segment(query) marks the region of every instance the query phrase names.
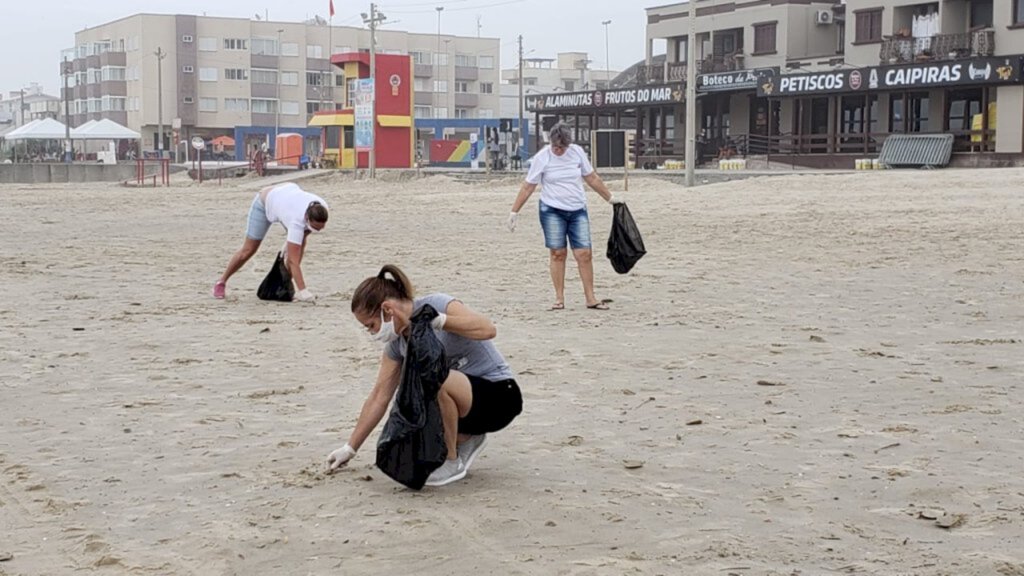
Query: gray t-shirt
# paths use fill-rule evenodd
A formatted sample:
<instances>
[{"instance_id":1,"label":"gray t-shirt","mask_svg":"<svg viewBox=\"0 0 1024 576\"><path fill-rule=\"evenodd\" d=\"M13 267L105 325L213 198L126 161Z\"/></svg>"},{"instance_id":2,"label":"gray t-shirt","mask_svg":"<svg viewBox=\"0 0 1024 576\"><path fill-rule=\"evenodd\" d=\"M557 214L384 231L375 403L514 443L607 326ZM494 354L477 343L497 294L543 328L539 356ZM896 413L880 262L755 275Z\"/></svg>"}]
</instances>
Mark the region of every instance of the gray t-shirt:
<instances>
[{"instance_id":1,"label":"gray t-shirt","mask_svg":"<svg viewBox=\"0 0 1024 576\"><path fill-rule=\"evenodd\" d=\"M491 341L472 340L443 330L435 332L447 355L449 368L460 372L468 376L473 376L492 381L498 381L515 378L504 358ZM440 313L445 313L449 304L456 299L449 295L437 293L415 298L413 316L427 303ZM399 362L403 361L407 348L406 338L402 337L386 345L385 352L389 358Z\"/></svg>"}]
</instances>

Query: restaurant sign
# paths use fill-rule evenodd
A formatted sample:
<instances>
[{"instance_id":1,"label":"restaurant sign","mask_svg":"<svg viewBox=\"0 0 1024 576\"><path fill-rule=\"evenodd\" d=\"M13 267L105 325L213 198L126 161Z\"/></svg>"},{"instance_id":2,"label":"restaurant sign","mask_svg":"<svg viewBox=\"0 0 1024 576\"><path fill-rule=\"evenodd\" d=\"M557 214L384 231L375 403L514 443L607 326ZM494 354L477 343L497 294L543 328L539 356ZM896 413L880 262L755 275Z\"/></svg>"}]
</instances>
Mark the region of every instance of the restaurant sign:
<instances>
[{"instance_id":1,"label":"restaurant sign","mask_svg":"<svg viewBox=\"0 0 1024 576\"><path fill-rule=\"evenodd\" d=\"M882 90L890 90L987 84L991 85L1018 84L1022 82L1022 56L1008 56L1007 57L975 58L945 62L916 63L907 65L887 66L804 74L763 74L758 78L757 96L774 96L807 95Z\"/></svg>"},{"instance_id":2,"label":"restaurant sign","mask_svg":"<svg viewBox=\"0 0 1024 576\"><path fill-rule=\"evenodd\" d=\"M778 76L780 72L780 67L760 68L730 72L703 74L697 77L697 92L718 92L753 89L757 87L759 78L767 76Z\"/></svg>"},{"instance_id":3,"label":"restaurant sign","mask_svg":"<svg viewBox=\"0 0 1024 576\"><path fill-rule=\"evenodd\" d=\"M682 84L649 86L610 90L598 90L594 91L554 93L526 97L526 110L533 112L558 112L599 108L620 108L640 106L665 105L675 104L683 101L684 92Z\"/></svg>"}]
</instances>

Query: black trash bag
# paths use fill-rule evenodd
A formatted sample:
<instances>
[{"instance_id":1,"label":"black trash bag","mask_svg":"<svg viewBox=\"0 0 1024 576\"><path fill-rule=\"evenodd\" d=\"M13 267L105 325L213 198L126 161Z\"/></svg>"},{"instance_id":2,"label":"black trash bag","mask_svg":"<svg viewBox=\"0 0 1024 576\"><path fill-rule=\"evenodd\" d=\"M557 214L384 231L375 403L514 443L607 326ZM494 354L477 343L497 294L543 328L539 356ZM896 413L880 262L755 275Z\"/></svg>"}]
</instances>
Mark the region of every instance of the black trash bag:
<instances>
[{"instance_id":1,"label":"black trash bag","mask_svg":"<svg viewBox=\"0 0 1024 576\"><path fill-rule=\"evenodd\" d=\"M279 252L274 264L260 285L257 291L258 298L262 300L289 302L293 301L294 295L294 288L292 280L292 275L285 265L284 259L281 252Z\"/></svg>"},{"instance_id":2,"label":"black trash bag","mask_svg":"<svg viewBox=\"0 0 1024 576\"><path fill-rule=\"evenodd\" d=\"M620 274L627 274L646 253L645 247L642 238L634 220L625 203L618 203L613 206L614 213L611 232L608 240L607 251L607 256L616 272Z\"/></svg>"},{"instance_id":3,"label":"black trash bag","mask_svg":"<svg viewBox=\"0 0 1024 576\"><path fill-rule=\"evenodd\" d=\"M438 312L427 304L411 318L411 329L395 403L378 441L376 464L386 475L411 489L421 490L430 474L445 462L448 452L444 436L444 429L437 394L449 374L445 352L431 325L431 321L438 316Z\"/></svg>"}]
</instances>

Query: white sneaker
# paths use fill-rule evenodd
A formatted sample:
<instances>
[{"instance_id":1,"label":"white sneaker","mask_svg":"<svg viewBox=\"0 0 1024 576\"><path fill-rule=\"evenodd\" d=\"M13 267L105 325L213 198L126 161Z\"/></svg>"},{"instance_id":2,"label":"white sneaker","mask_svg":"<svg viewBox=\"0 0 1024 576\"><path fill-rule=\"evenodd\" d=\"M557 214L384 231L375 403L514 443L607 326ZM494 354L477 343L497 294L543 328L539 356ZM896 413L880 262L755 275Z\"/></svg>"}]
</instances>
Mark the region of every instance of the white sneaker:
<instances>
[{"instance_id":1,"label":"white sneaker","mask_svg":"<svg viewBox=\"0 0 1024 576\"><path fill-rule=\"evenodd\" d=\"M454 460L446 460L442 466L435 470L428 478L425 485L434 487L446 485L457 481L463 479L466 475L467 470L461 458L458 457Z\"/></svg>"},{"instance_id":2,"label":"white sneaker","mask_svg":"<svg viewBox=\"0 0 1024 576\"><path fill-rule=\"evenodd\" d=\"M487 438L486 434L481 434L472 436L457 447L459 457L464 463L466 470L468 471L477 457L485 446L487 442Z\"/></svg>"}]
</instances>

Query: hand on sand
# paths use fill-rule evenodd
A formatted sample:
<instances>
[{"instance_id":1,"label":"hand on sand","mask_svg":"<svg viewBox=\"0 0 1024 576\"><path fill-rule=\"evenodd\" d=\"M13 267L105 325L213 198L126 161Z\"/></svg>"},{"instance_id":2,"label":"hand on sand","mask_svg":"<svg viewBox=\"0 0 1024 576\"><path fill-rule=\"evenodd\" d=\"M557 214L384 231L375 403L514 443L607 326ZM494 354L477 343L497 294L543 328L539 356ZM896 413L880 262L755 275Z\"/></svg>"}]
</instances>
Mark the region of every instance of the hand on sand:
<instances>
[{"instance_id":1,"label":"hand on sand","mask_svg":"<svg viewBox=\"0 0 1024 576\"><path fill-rule=\"evenodd\" d=\"M331 473L344 466L353 458L356 456L356 452L347 442L345 445L331 453L327 460L327 472Z\"/></svg>"}]
</instances>

